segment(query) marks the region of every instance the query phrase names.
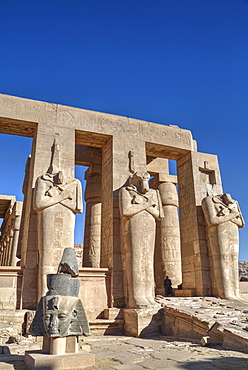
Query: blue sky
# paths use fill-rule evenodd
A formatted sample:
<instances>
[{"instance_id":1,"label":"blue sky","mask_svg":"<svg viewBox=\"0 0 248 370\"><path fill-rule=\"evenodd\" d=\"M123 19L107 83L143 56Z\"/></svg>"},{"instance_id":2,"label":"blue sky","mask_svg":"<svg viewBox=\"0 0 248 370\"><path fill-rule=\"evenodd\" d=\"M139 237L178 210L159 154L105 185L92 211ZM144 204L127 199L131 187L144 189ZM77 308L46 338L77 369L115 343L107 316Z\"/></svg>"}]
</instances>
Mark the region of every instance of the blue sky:
<instances>
[{"instance_id":1,"label":"blue sky","mask_svg":"<svg viewBox=\"0 0 248 370\"><path fill-rule=\"evenodd\" d=\"M0 70L0 89L1 93L127 116L163 124L173 124L191 130L198 143L198 150L218 155L221 169L224 191L229 192L239 201L245 220L248 220L247 182L248 174L247 158L248 148L248 103L248 1L244 0L60 0L0 0L0 43L1 47ZM26 157L30 151L30 139L0 135L1 174L0 194L17 194L17 198L21 197L21 185ZM240 260L248 260L248 228L240 229Z\"/></svg>"}]
</instances>

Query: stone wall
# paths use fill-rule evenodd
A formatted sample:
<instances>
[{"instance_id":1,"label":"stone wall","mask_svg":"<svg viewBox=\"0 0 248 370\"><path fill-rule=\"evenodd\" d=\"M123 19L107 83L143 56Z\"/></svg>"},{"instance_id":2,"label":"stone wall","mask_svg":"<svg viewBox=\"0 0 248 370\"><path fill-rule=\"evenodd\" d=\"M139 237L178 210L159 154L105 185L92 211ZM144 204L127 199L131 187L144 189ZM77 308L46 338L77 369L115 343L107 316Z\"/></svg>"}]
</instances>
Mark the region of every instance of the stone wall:
<instances>
[{"instance_id":1,"label":"stone wall","mask_svg":"<svg viewBox=\"0 0 248 370\"><path fill-rule=\"evenodd\" d=\"M20 266L0 266L0 310L12 310L19 309L21 305L21 290L22 276L23 272Z\"/></svg>"}]
</instances>

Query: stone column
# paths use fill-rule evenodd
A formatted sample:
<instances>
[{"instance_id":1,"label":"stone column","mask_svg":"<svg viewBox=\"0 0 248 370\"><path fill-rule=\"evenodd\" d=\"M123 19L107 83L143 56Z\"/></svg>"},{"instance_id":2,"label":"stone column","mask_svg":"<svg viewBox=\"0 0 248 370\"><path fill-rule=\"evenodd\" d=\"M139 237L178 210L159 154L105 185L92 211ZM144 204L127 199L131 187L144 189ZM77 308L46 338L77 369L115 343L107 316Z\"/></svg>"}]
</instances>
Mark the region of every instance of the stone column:
<instances>
[{"instance_id":1,"label":"stone column","mask_svg":"<svg viewBox=\"0 0 248 370\"><path fill-rule=\"evenodd\" d=\"M7 237L6 235L3 239L2 243L3 249L2 256L2 260L1 262L4 267L5 265L6 256L7 244Z\"/></svg>"},{"instance_id":2,"label":"stone column","mask_svg":"<svg viewBox=\"0 0 248 370\"><path fill-rule=\"evenodd\" d=\"M16 266L19 260L19 259L17 256L17 252L19 239L20 231L21 220L22 208L23 205L22 202L16 202L14 206L14 209L15 217L13 220L13 235L11 251L10 260L10 265L12 266Z\"/></svg>"},{"instance_id":3,"label":"stone column","mask_svg":"<svg viewBox=\"0 0 248 370\"><path fill-rule=\"evenodd\" d=\"M1 239L0 244L0 266L2 266L3 256L4 247L3 246L3 239Z\"/></svg>"},{"instance_id":4,"label":"stone column","mask_svg":"<svg viewBox=\"0 0 248 370\"><path fill-rule=\"evenodd\" d=\"M85 226L84 244L83 253L83 267L89 267L100 268L101 242L101 165L92 165L85 173L85 180L87 180L85 192L86 211Z\"/></svg>"},{"instance_id":5,"label":"stone column","mask_svg":"<svg viewBox=\"0 0 248 370\"><path fill-rule=\"evenodd\" d=\"M9 252L10 250L12 237L10 227L7 227L9 228L5 231L7 232L6 239L6 244L4 260L4 265L7 266L9 265Z\"/></svg>"},{"instance_id":6,"label":"stone column","mask_svg":"<svg viewBox=\"0 0 248 370\"><path fill-rule=\"evenodd\" d=\"M180 242L180 233L177 209L178 205L178 197L176 187L176 176L167 175L168 179L174 177L174 182L165 181L159 182L158 188L160 192L163 208L164 213L164 217L161 222L161 249L163 269L164 274L163 279L167 276L171 279L173 288L182 283L181 257ZM163 280L162 282L162 288L163 286Z\"/></svg>"},{"instance_id":7,"label":"stone column","mask_svg":"<svg viewBox=\"0 0 248 370\"><path fill-rule=\"evenodd\" d=\"M152 158L148 157L148 163L147 167L149 172L154 176L150 182L150 186L159 190L162 202L164 217L157 225L157 230L155 254L155 262L154 266L156 287L156 294L164 295L164 278L168 275L172 282L174 289L182 282L181 263L180 232L177 208L178 208L178 197L176 188L177 180L177 176L169 174L169 169L168 160L163 158Z\"/></svg>"},{"instance_id":8,"label":"stone column","mask_svg":"<svg viewBox=\"0 0 248 370\"><path fill-rule=\"evenodd\" d=\"M10 265L12 266L16 266L16 265L19 260L16 256L18 240L19 237L19 233L20 229L15 227L16 223L19 223L20 216L19 216L17 221L16 219L13 232L12 244L10 258Z\"/></svg>"},{"instance_id":9,"label":"stone column","mask_svg":"<svg viewBox=\"0 0 248 370\"><path fill-rule=\"evenodd\" d=\"M11 264L10 259L11 261L11 253L13 245L13 240L14 232L12 226L12 222L11 222L9 227L8 230L8 242L7 251L6 262L6 266L10 266Z\"/></svg>"}]
</instances>

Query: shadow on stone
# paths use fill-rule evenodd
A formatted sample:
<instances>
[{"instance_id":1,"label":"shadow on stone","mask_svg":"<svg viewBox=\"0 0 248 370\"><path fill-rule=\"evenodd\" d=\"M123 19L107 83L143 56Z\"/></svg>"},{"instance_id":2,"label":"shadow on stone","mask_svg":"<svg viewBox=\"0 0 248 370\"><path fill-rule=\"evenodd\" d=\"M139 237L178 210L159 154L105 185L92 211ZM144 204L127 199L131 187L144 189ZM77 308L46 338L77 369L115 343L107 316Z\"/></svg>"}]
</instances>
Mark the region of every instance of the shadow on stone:
<instances>
[{"instance_id":1,"label":"shadow on stone","mask_svg":"<svg viewBox=\"0 0 248 370\"><path fill-rule=\"evenodd\" d=\"M0 346L0 355L9 355L11 354L10 350L8 346ZM11 341L10 343L12 343ZM0 358L1 360L1 356Z\"/></svg>"},{"instance_id":2,"label":"shadow on stone","mask_svg":"<svg viewBox=\"0 0 248 370\"><path fill-rule=\"evenodd\" d=\"M139 336L142 337L149 337L153 336L162 335L164 334L164 326L163 322L164 322L163 318L164 314L163 309L159 309L159 311L155 314L153 315L149 324L141 331Z\"/></svg>"},{"instance_id":3,"label":"shadow on stone","mask_svg":"<svg viewBox=\"0 0 248 370\"><path fill-rule=\"evenodd\" d=\"M241 358L233 357L229 356L231 357L227 357L215 359L211 359L204 361L189 361L189 362L178 365L178 368L194 370L215 368L222 369L235 369L235 370L248 368L247 367L247 358Z\"/></svg>"},{"instance_id":4,"label":"shadow on stone","mask_svg":"<svg viewBox=\"0 0 248 370\"><path fill-rule=\"evenodd\" d=\"M16 355L6 354L2 355L4 354L0 355L0 369L11 369L11 364L12 366L12 368L16 370L25 370L27 369L24 363L24 356L22 355ZM1 347L3 347L2 345Z\"/></svg>"}]
</instances>

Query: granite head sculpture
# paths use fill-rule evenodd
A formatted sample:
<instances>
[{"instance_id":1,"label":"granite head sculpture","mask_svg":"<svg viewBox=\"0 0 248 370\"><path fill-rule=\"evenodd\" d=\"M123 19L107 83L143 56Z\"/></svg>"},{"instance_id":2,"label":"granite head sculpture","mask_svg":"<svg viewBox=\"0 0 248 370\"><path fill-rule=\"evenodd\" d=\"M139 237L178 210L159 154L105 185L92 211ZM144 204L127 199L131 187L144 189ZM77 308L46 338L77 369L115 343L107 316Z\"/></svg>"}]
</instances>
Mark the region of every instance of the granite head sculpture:
<instances>
[{"instance_id":1,"label":"granite head sculpture","mask_svg":"<svg viewBox=\"0 0 248 370\"><path fill-rule=\"evenodd\" d=\"M88 323L84 308L81 301L78 297L80 282L78 278L78 269L77 262L74 250L71 248L65 248L58 270L58 274L49 274L47 277L47 281L48 291L46 296L42 297L38 305L34 319L29 330L30 334L37 336L59 337L63 337L71 335L89 335L90 332Z\"/></svg>"}]
</instances>

